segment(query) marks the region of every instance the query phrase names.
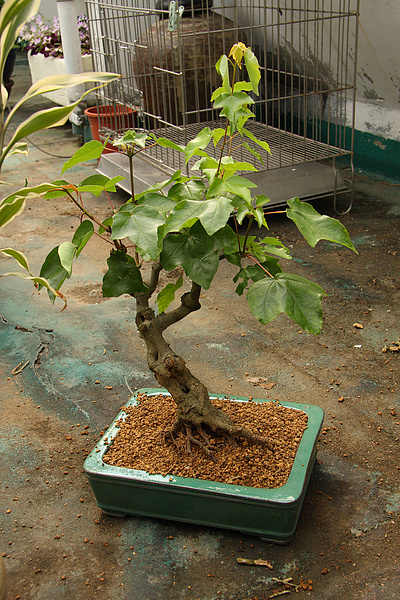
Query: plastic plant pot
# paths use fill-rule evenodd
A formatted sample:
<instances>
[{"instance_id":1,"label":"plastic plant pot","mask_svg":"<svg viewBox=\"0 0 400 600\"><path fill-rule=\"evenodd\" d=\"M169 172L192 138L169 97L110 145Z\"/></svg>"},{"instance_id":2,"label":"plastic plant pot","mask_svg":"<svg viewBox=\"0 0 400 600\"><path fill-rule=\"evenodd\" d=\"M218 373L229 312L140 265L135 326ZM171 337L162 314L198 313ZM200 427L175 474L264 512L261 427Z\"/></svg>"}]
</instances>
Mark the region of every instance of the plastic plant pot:
<instances>
[{"instance_id":1,"label":"plastic plant pot","mask_svg":"<svg viewBox=\"0 0 400 600\"><path fill-rule=\"evenodd\" d=\"M93 140L101 141L100 136L101 130L121 133L124 131L136 128L135 117L136 110L124 106L102 105L90 107L84 110L84 114L88 118L92 137ZM105 154L119 151L118 149L108 142L103 152ZM107 134L102 134L103 137L107 137Z\"/></svg>"},{"instance_id":2,"label":"plastic plant pot","mask_svg":"<svg viewBox=\"0 0 400 600\"><path fill-rule=\"evenodd\" d=\"M307 487L316 457L317 439L323 423L324 413L321 408L313 405L283 402L283 406L304 411L308 417L307 428L302 436L288 480L282 487L272 489L248 487L176 476L151 475L144 471L113 466L103 463L103 457L118 432L117 421L124 418L125 414L122 410L83 464L98 505L106 515L121 517L131 515L161 518L235 530L259 536L268 541L283 544L288 543L294 535ZM137 393L145 393L149 395L163 393L168 394L166 390L152 389L140 389L126 405L137 404ZM212 394L212 398L228 398L236 402L247 402L247 398ZM269 402L262 399L253 399L253 402Z\"/></svg>"}]
</instances>

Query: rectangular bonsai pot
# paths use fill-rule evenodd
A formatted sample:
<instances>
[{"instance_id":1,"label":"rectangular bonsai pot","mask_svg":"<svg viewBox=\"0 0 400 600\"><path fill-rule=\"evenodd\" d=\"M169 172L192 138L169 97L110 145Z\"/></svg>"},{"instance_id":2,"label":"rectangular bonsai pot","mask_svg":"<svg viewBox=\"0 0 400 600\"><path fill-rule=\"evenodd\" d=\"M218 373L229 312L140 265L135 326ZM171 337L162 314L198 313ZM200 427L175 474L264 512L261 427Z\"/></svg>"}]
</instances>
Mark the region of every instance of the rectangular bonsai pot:
<instances>
[{"instance_id":1,"label":"rectangular bonsai pot","mask_svg":"<svg viewBox=\"0 0 400 600\"><path fill-rule=\"evenodd\" d=\"M304 411L308 417L308 423L299 445L288 481L283 486L273 489L248 487L176 476L151 475L144 471L113 466L103 463L103 457L118 432L117 421L124 418L125 414L122 410L84 462L84 469L94 493L98 505L106 515L122 517L128 515L152 517L193 523L201 525L231 529L259 536L266 540L283 544L288 543L294 535L309 480L316 456L316 444L325 413L317 406L287 402L283 406ZM145 388L138 391L126 405L137 404L136 397L138 393L154 394L169 393L165 390ZM213 394L212 398L229 398L233 401L244 402L249 400L243 397L217 395ZM266 402L270 400L252 399L256 402Z\"/></svg>"}]
</instances>

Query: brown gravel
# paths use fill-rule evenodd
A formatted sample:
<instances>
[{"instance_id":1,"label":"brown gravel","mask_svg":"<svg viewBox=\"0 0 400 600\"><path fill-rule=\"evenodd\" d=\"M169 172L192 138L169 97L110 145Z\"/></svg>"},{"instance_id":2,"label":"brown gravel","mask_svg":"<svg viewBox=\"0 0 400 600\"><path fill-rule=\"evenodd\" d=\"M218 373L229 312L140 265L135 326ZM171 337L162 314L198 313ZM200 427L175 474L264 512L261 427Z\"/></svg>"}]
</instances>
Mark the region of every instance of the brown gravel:
<instances>
[{"instance_id":1,"label":"brown gravel","mask_svg":"<svg viewBox=\"0 0 400 600\"><path fill-rule=\"evenodd\" d=\"M241 403L233 402L228 399L213 400L214 404L230 415L234 422L247 427L256 433L269 437L277 444L274 452L257 444L250 445L246 440L239 441L236 447L223 438L212 434L211 438L216 450L213 454L214 460L207 456L203 450L194 445L192 455L187 454L184 447L186 439L182 433L177 436L178 451L175 445L164 441L164 433L174 422L176 411L176 405L170 397L161 395L149 397L140 393L138 405L125 408L127 415L126 419L118 423L120 429L104 458L104 462L112 465L147 471L148 473L189 477L254 487L274 488L282 486L287 481L301 437L307 426L307 416L304 412L285 407L276 402L251 402Z\"/></svg>"}]
</instances>

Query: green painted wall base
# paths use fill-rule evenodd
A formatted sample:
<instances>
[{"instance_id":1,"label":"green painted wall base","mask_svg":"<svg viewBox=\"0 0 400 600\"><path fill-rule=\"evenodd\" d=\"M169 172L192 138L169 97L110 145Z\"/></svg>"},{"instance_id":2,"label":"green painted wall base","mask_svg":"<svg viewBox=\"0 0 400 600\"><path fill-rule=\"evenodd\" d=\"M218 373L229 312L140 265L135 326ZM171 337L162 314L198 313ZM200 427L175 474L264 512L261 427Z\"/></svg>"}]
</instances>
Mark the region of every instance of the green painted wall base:
<instances>
[{"instance_id":1,"label":"green painted wall base","mask_svg":"<svg viewBox=\"0 0 400 600\"><path fill-rule=\"evenodd\" d=\"M355 168L386 180L390 180L396 182L400 182L400 142L388 139L372 134L363 132L356 130L354 141L354 162Z\"/></svg>"},{"instance_id":2,"label":"green painted wall base","mask_svg":"<svg viewBox=\"0 0 400 600\"><path fill-rule=\"evenodd\" d=\"M308 426L302 437L287 484L275 489L253 488L197 479L172 476L150 475L144 471L117 467L105 464L102 459L108 447L107 441L113 440L119 430L114 423L125 415L122 411L84 462L84 469L99 506L106 515L117 516L134 515L167 519L236 530L259 536L269 541L285 544L289 542L294 535L309 480L316 456L316 446L324 415L323 410L316 406L293 403L282 403L288 407L302 410L308 414ZM142 389L136 393L157 394L166 390ZM247 398L228 396L234 401L245 402ZM137 403L136 394L127 405ZM253 399L257 402L265 402L269 400ZM214 398L227 396L212 395Z\"/></svg>"}]
</instances>

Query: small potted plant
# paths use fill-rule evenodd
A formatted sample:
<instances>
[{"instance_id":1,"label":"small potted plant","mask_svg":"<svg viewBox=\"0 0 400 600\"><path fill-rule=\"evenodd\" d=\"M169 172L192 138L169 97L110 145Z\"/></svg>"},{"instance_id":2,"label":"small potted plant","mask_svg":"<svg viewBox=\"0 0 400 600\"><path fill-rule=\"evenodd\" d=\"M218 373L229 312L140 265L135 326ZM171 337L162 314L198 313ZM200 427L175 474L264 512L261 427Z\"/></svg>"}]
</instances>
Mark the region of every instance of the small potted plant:
<instances>
[{"instance_id":1,"label":"small potted plant","mask_svg":"<svg viewBox=\"0 0 400 600\"><path fill-rule=\"evenodd\" d=\"M236 270L233 280L238 295L246 294L251 313L265 326L281 313L287 313L304 331L316 334L321 330L323 288L305 278L284 271L281 261L291 256L280 240L268 234L268 201L242 173L256 170L252 164L233 160L232 149L242 145L259 159L258 146L269 152L266 142L258 140L245 125L254 116L251 110L260 80L259 64L252 51L242 43L236 43L215 65L222 84L212 95L213 109L219 109L226 126L212 130L207 127L185 146L139 131L129 131L113 143L130 158L132 197L118 210L112 209L110 217L103 221L85 207L82 194L88 191L97 194L114 190L119 179L94 174L75 186L63 180L33 188L23 188L12 196L22 202L32 193L45 193L48 199L65 197L75 203L83 218L71 240L61 243L48 254L41 268L39 286L45 281L51 301L62 296L60 289L64 281L71 276L73 264L95 233L112 246L102 284L103 297L116 297L127 293L132 299L136 325L146 348L148 365L159 385L160 390L142 390L117 418L85 462L85 469L100 507L109 514L140 514L240 529L279 542L287 542L293 535L316 454L316 442L323 418L323 410L309 405L264 402L232 397L227 406L222 396L210 394L206 386L189 369L184 359L172 349L165 336L167 329L200 309L202 289L208 290L221 264L227 260ZM274 486L242 484L242 479L226 481L212 478L220 461L218 449L232 443L238 450L239 471L248 471L247 452L253 450L265 452L257 459L264 473L272 468L272 461L288 450L287 433L276 427L269 430L260 427L262 410L273 411L266 420L275 424L278 412L284 422L303 421L295 431L291 467L285 480ZM171 421L150 445L160 447L164 455L173 453L173 466L156 465L146 469L112 455L120 440L140 455L142 442L131 443L125 427L143 407L147 423L153 422L154 407L165 401L175 407ZM153 144L170 147L184 154L187 164L194 156L193 176L185 176L180 172L136 195L132 173L134 157ZM339 221L319 214L311 205L294 198L288 202L286 213L312 247L322 238L355 250L347 232ZM62 175L76 164L100 156L104 146L93 140L79 150L63 167ZM199 453L208 470L205 476L185 477ZM240 422L230 415L231 401L247 415ZM22 268L29 270L26 256L13 254ZM162 272L171 273L167 283L160 278ZM178 301L174 298L184 285L186 290ZM256 236L252 231L253 223L260 229Z\"/></svg>"},{"instance_id":2,"label":"small potted plant","mask_svg":"<svg viewBox=\"0 0 400 600\"><path fill-rule=\"evenodd\" d=\"M61 37L59 18L54 16L52 23L45 19L39 13L28 21L22 29L17 39L17 46L27 51L30 70L33 84L49 75L64 75L66 70ZM83 72L93 71L90 49L90 40L87 16L83 14L76 17L81 47ZM69 104L67 89L64 89L43 94L46 98L60 105L65 106Z\"/></svg>"}]
</instances>

